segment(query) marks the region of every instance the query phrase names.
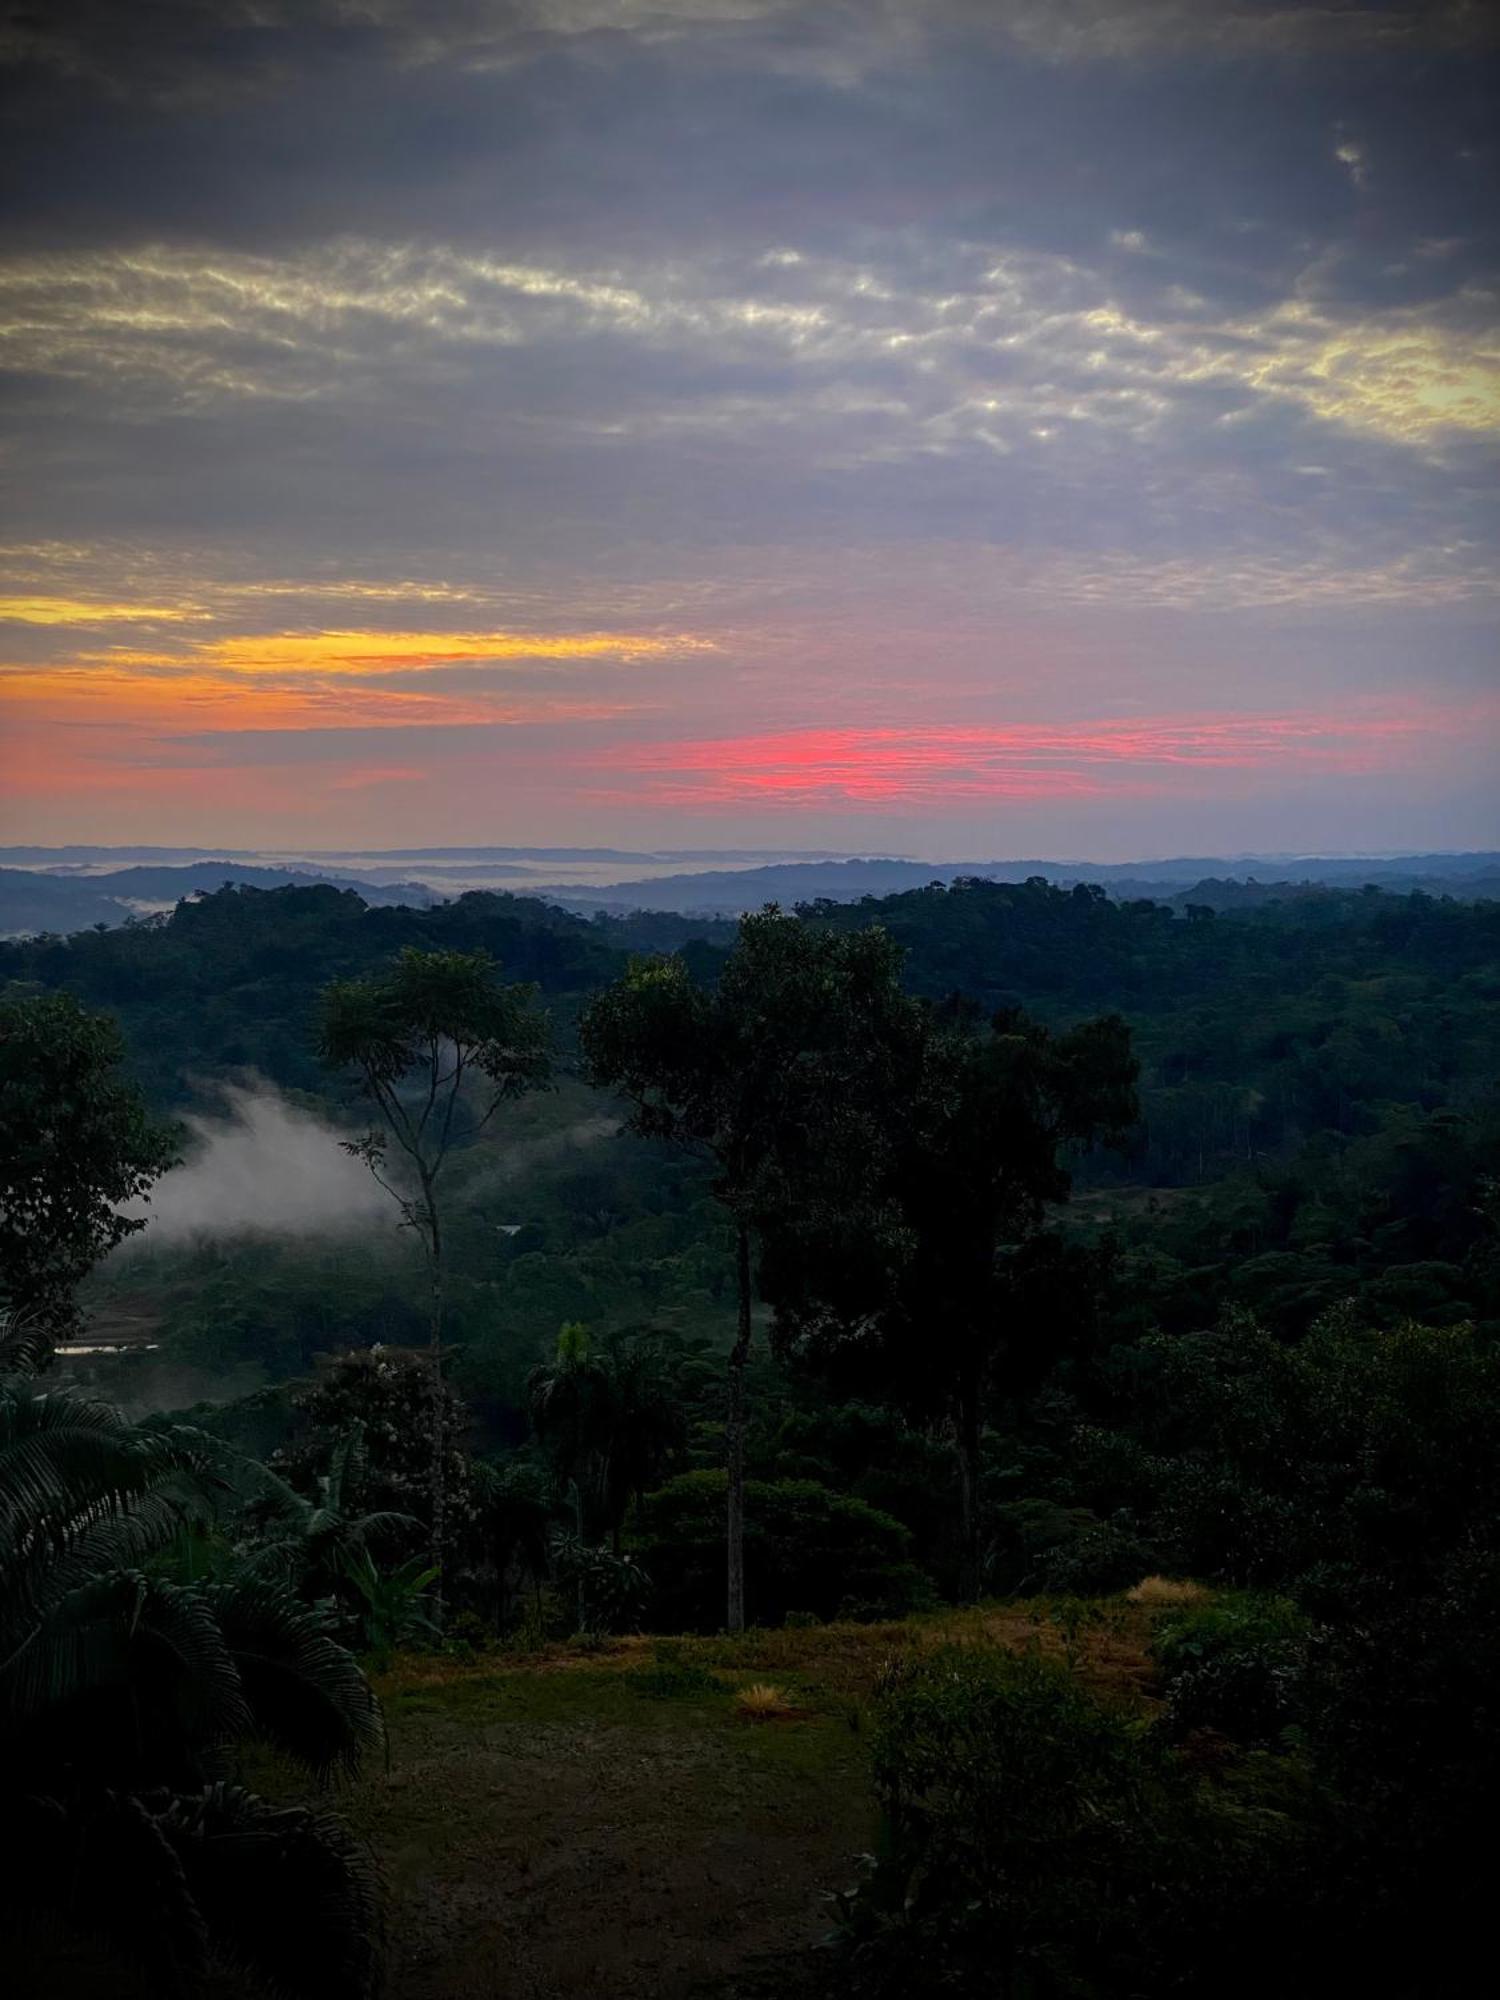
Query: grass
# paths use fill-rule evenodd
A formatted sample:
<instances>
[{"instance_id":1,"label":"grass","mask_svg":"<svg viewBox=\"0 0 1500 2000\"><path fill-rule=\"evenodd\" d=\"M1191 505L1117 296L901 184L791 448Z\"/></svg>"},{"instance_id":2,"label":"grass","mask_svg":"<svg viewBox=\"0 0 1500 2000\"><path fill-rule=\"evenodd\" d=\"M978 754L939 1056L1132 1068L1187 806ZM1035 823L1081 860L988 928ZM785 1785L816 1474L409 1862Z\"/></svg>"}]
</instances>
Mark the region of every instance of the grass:
<instances>
[{"instance_id":1,"label":"grass","mask_svg":"<svg viewBox=\"0 0 1500 2000\"><path fill-rule=\"evenodd\" d=\"M783 1689L771 1683L756 1681L735 1690L733 1698L737 1713L746 1721L763 1722L791 1718L799 1713L798 1708Z\"/></svg>"},{"instance_id":2,"label":"grass","mask_svg":"<svg viewBox=\"0 0 1500 2000\"><path fill-rule=\"evenodd\" d=\"M1130 1603L1149 1607L1153 1609L1170 1608L1204 1603L1210 1594L1204 1586L1190 1580L1174 1579L1154 1575L1144 1579L1126 1594Z\"/></svg>"},{"instance_id":3,"label":"grass","mask_svg":"<svg viewBox=\"0 0 1500 2000\"><path fill-rule=\"evenodd\" d=\"M822 1896L846 1885L876 1835L864 1722L877 1685L894 1657L954 1642L1066 1654L1089 1685L1136 1703L1150 1699L1147 1649L1157 1603L1038 1601L948 1611L881 1625L825 1624L714 1637L629 1636L582 1650L561 1643L473 1655L402 1655L379 1680L393 1746L390 1771L372 1772L346 1795L346 1809L377 1850L392 1893L390 2000L598 2000L729 2000L763 1992L800 1995L813 1975L809 1949L828 1927Z\"/></svg>"}]
</instances>

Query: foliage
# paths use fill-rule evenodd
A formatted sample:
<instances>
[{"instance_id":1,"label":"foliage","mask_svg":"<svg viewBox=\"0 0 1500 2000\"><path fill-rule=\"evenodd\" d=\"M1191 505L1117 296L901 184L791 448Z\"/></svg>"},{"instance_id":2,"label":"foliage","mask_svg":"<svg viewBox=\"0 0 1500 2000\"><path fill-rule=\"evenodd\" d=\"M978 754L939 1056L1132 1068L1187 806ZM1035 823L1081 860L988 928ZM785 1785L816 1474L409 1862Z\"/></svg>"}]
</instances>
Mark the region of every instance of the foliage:
<instances>
[{"instance_id":1,"label":"foliage","mask_svg":"<svg viewBox=\"0 0 1500 2000\"><path fill-rule=\"evenodd\" d=\"M576 1631L584 1633L610 1633L639 1629L641 1614L651 1592L651 1578L632 1554L620 1555L564 1530L557 1530L552 1540L552 1557L558 1583L567 1600L576 1606Z\"/></svg>"},{"instance_id":2,"label":"foliage","mask_svg":"<svg viewBox=\"0 0 1500 2000\"><path fill-rule=\"evenodd\" d=\"M727 1622L731 1630L742 1629L746 1618L745 1533L746 1371L753 1333L752 1242L774 1223L810 1206L831 1215L866 1172L876 1107L909 1071L919 1016L898 985L899 956L874 926L849 937L821 934L772 907L743 920L713 990L696 984L682 956L633 962L623 978L589 1005L579 1033L588 1072L594 1082L619 1092L629 1105L634 1132L697 1149L714 1164L713 1190L735 1229L736 1335L730 1353L726 1445Z\"/></svg>"},{"instance_id":3,"label":"foliage","mask_svg":"<svg viewBox=\"0 0 1500 2000\"><path fill-rule=\"evenodd\" d=\"M437 1578L436 1568L413 1556L392 1568L382 1571L366 1547L343 1558L343 1573L358 1604L359 1645L382 1661L387 1661L397 1647L437 1641L440 1632L426 1605L426 1593Z\"/></svg>"},{"instance_id":4,"label":"foliage","mask_svg":"<svg viewBox=\"0 0 1500 2000\"><path fill-rule=\"evenodd\" d=\"M957 1452L966 1589L973 1595L979 1586L979 1488L984 1404L990 1393L1028 1390L1046 1373L1050 1357L1017 1338L1013 1273L1049 1204L1066 1199L1071 1183L1060 1149L1119 1139L1135 1115L1134 1067L1124 1022L1107 1016L1056 1036L1014 1009L996 1015L981 1035L963 1008L922 1016L911 1037L910 1067L894 1089L886 1078L881 1116L863 1145L864 1181L841 1189L833 1205L804 1205L773 1231L769 1289L777 1307L777 1345L835 1378L952 1423Z\"/></svg>"},{"instance_id":5,"label":"foliage","mask_svg":"<svg viewBox=\"0 0 1500 2000\"><path fill-rule=\"evenodd\" d=\"M1174 1609L1159 1620L1152 1643L1165 1697L1164 1723L1176 1734L1206 1727L1245 1744L1273 1744L1301 1715L1310 1620L1288 1599L1250 1593L1224 1593L1209 1602Z\"/></svg>"},{"instance_id":6,"label":"foliage","mask_svg":"<svg viewBox=\"0 0 1500 2000\"><path fill-rule=\"evenodd\" d=\"M258 1738L318 1775L352 1768L381 1738L379 1709L354 1660L328 1636L321 1618L279 1585L244 1576L226 1583L175 1584L141 1567L202 1507L206 1474L191 1437L138 1431L108 1407L12 1381L0 1387L0 1810L19 1856L0 1889L11 1927L47 1909L142 1966L162 1994L201 1993L211 1965L238 1965L289 1994L363 1996L374 1992L379 1966L379 1909L370 1865L339 1823L320 1810L279 1810L224 1782L225 1759L236 1744ZM275 1882L279 1921L264 1923L264 1894Z\"/></svg>"},{"instance_id":7,"label":"foliage","mask_svg":"<svg viewBox=\"0 0 1500 2000\"><path fill-rule=\"evenodd\" d=\"M648 1329L617 1330L596 1341L580 1323L569 1323L560 1330L555 1363L533 1369L529 1382L532 1422L552 1470L555 1492L561 1497L571 1486L577 1493L582 1525L587 1532L609 1535L618 1549L621 1527L630 1504L663 1478L685 1442L684 1414L674 1379L672 1342Z\"/></svg>"},{"instance_id":8,"label":"foliage","mask_svg":"<svg viewBox=\"0 0 1500 2000\"><path fill-rule=\"evenodd\" d=\"M273 1466L291 1486L308 1497L318 1494L346 1440L357 1435L358 1445L352 1459L346 1455L339 1482L342 1508L415 1518L431 1533L430 1474L432 1443L432 1395L428 1369L421 1354L378 1346L329 1358L292 1399L299 1424L290 1442L273 1456ZM441 1403L448 1529L456 1543L469 1529L475 1516L472 1462L466 1448L468 1416L459 1396L445 1384Z\"/></svg>"},{"instance_id":9,"label":"foliage","mask_svg":"<svg viewBox=\"0 0 1500 2000\"><path fill-rule=\"evenodd\" d=\"M0 1307L56 1336L69 1330L77 1315L73 1296L81 1279L109 1250L145 1226L144 1219L121 1214L121 1205L141 1198L174 1158L171 1135L150 1121L138 1090L121 1075L125 1044L114 1022L85 1012L68 994L0 1001Z\"/></svg>"},{"instance_id":10,"label":"foliage","mask_svg":"<svg viewBox=\"0 0 1500 2000\"><path fill-rule=\"evenodd\" d=\"M776 1626L794 1609L831 1619L845 1606L869 1616L898 1616L927 1599L931 1588L908 1559L910 1536L897 1521L860 1501L805 1480L749 1481L746 1486L746 1605L753 1623ZM652 1619L657 1629L715 1630L722 1624L715 1582L726 1478L721 1471L703 1470L679 1476L644 1501L642 1509L643 1562L653 1578Z\"/></svg>"},{"instance_id":11,"label":"foliage","mask_svg":"<svg viewBox=\"0 0 1500 2000\"><path fill-rule=\"evenodd\" d=\"M529 988L500 986L486 951L426 951L408 945L384 974L332 983L322 997L318 1043L320 1058L331 1069L352 1070L382 1119L381 1128L344 1148L363 1160L422 1244L430 1287L429 1352L430 1395L428 1492L431 1556L439 1574L447 1551L447 1455L442 1424L446 1264L443 1209L438 1190L453 1150L472 1142L505 1101L545 1085L551 1073L547 1025ZM400 1156L398 1166L387 1157L392 1145Z\"/></svg>"},{"instance_id":12,"label":"foliage","mask_svg":"<svg viewBox=\"0 0 1500 2000\"><path fill-rule=\"evenodd\" d=\"M1153 1550L1126 1524L1113 1520L1083 1524L1063 1543L1049 1551L1040 1574L1040 1585L1046 1592L1093 1596L1110 1596L1130 1588L1151 1573L1157 1561Z\"/></svg>"},{"instance_id":13,"label":"foliage","mask_svg":"<svg viewBox=\"0 0 1500 2000\"><path fill-rule=\"evenodd\" d=\"M252 1510L257 1532L246 1563L251 1574L281 1578L300 1598L336 1602L352 1593L362 1626L371 1600L367 1591L379 1578L373 1550L400 1545L422 1526L413 1515L389 1509L355 1512L355 1497L366 1479L363 1423L356 1422L333 1441L326 1471L318 1475L315 1498L309 1499L268 1468L260 1468L253 1483L260 1490Z\"/></svg>"},{"instance_id":14,"label":"foliage","mask_svg":"<svg viewBox=\"0 0 1500 2000\"><path fill-rule=\"evenodd\" d=\"M795 1705L785 1691L776 1684L765 1682L752 1682L736 1690L734 1696L735 1710L745 1721L760 1722L782 1719L795 1713Z\"/></svg>"},{"instance_id":15,"label":"foliage","mask_svg":"<svg viewBox=\"0 0 1500 2000\"><path fill-rule=\"evenodd\" d=\"M861 1885L839 1900L842 1939L856 1990L867 1993L1061 1996L1255 1990L1247 1965L1233 1963L1233 1948L1252 1939L1254 1909L1284 1876L1293 1844L1285 1822L1252 1799L1216 1798L1133 1721L1091 1699L1064 1667L1035 1656L952 1647L916 1661L894 1662L879 1701L873 1756L884 1821L881 1850ZM1208 1976L1233 1966L1216 1986Z\"/></svg>"}]
</instances>

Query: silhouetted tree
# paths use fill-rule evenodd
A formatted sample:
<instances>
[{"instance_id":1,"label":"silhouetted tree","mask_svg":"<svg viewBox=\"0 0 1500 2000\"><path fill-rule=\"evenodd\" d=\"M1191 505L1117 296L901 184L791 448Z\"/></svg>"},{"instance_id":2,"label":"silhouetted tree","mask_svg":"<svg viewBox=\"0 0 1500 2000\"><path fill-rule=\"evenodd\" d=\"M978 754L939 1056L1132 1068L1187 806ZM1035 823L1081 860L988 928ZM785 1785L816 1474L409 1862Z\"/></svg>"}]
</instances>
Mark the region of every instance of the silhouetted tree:
<instances>
[{"instance_id":1,"label":"silhouetted tree","mask_svg":"<svg viewBox=\"0 0 1500 2000\"><path fill-rule=\"evenodd\" d=\"M430 1495L433 1562L440 1563L444 1552L446 1455L442 1417L445 1261L439 1185L452 1151L476 1137L505 1101L544 1085L551 1076L547 1024L529 987L500 985L487 952L425 951L408 946L382 975L333 984L323 994L318 1053L329 1067L354 1070L363 1092L379 1110L383 1128L348 1146L398 1204L403 1221L419 1238L427 1265L430 1290L430 1356L433 1406ZM404 1165L391 1161L392 1146Z\"/></svg>"},{"instance_id":2,"label":"silhouetted tree","mask_svg":"<svg viewBox=\"0 0 1500 2000\"><path fill-rule=\"evenodd\" d=\"M737 1324L728 1369L727 1623L731 1632L743 1629L745 1614L743 1542L746 1414L745 1373L753 1335L753 1241L770 1217L805 1204L837 1206L840 1180L862 1172L874 1108L909 1063L919 1010L899 991L899 952L877 928L842 936L820 931L773 907L744 919L713 990L695 983L681 957L641 960L586 1009L579 1034L592 1080L618 1091L631 1106L630 1129L699 1151L715 1164L714 1191L734 1230Z\"/></svg>"},{"instance_id":3,"label":"silhouetted tree","mask_svg":"<svg viewBox=\"0 0 1500 2000\"><path fill-rule=\"evenodd\" d=\"M769 1240L768 1289L776 1307L776 1344L852 1381L877 1381L898 1401L951 1421L957 1446L964 1589L972 1594L978 1582L978 1482L983 1407L1008 1361L1018 1382L1032 1365L1008 1306L1016 1294L1012 1272L1050 1205L1066 1199L1071 1184L1063 1149L1122 1136L1136 1115L1134 1063L1124 1022L1109 1016L1056 1035L1016 1011L999 1013L981 1034L961 1006L925 1015L922 1058L907 1091L887 1097L862 1186L849 1182L847 1205L788 1216Z\"/></svg>"},{"instance_id":4,"label":"silhouetted tree","mask_svg":"<svg viewBox=\"0 0 1500 2000\"><path fill-rule=\"evenodd\" d=\"M144 1219L120 1214L120 1204L141 1198L174 1159L173 1135L150 1120L139 1092L121 1073L125 1045L113 1020L83 1011L69 995L55 994L0 1003L0 1305L41 1334L48 1345L76 1322L75 1290L92 1266L128 1236L144 1228Z\"/></svg>"}]
</instances>

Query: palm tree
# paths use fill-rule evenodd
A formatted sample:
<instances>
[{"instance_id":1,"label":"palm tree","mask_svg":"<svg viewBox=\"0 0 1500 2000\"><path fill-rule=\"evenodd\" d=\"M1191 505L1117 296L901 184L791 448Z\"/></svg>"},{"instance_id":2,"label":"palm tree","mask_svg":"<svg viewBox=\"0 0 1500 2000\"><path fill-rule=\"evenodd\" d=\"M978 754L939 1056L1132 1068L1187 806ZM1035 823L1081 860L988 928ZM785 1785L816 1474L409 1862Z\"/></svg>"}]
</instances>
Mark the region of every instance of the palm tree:
<instances>
[{"instance_id":1,"label":"palm tree","mask_svg":"<svg viewBox=\"0 0 1500 2000\"><path fill-rule=\"evenodd\" d=\"M684 1432L681 1406L670 1377L664 1341L645 1328L613 1333L597 1344L582 1325L572 1322L561 1329L555 1362L533 1369L528 1383L533 1424L551 1462L558 1492L576 1487L580 1538L587 1529L608 1533L618 1554L621 1527L632 1500L659 1481Z\"/></svg>"},{"instance_id":2,"label":"palm tree","mask_svg":"<svg viewBox=\"0 0 1500 2000\"><path fill-rule=\"evenodd\" d=\"M382 1926L372 1864L339 1820L322 1808L278 1808L232 1782L235 1749L257 1739L321 1778L350 1770L383 1738L378 1703L353 1657L329 1637L322 1617L277 1581L258 1577L181 1585L145 1567L208 1504L206 1459L190 1434L142 1431L105 1405L12 1376L0 1380L0 1820L13 1858L0 1878L0 1911L11 1935L41 1916L88 1935L144 1970L155 1994L195 1995L216 1967L237 1966L275 1993L328 2000L366 2000L378 1983Z\"/></svg>"},{"instance_id":3,"label":"palm tree","mask_svg":"<svg viewBox=\"0 0 1500 2000\"><path fill-rule=\"evenodd\" d=\"M376 1545L422 1532L417 1517L390 1508L355 1513L355 1499L367 1473L363 1423L357 1419L333 1442L327 1471L317 1476L317 1495L312 1500L260 1462L241 1460L242 1473L270 1507L270 1515L257 1545L247 1556L247 1567L253 1574L280 1577L305 1598L316 1599L337 1594L352 1568L361 1566Z\"/></svg>"}]
</instances>

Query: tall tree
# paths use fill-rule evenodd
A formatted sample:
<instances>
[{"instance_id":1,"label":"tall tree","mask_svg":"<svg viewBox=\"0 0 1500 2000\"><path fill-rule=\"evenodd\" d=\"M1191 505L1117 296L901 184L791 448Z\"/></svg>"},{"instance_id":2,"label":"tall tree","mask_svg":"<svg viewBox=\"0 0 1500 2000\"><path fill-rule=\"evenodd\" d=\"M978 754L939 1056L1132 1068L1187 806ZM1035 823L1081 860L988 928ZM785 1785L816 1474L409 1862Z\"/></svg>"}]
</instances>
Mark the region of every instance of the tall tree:
<instances>
[{"instance_id":1,"label":"tall tree","mask_svg":"<svg viewBox=\"0 0 1500 2000\"><path fill-rule=\"evenodd\" d=\"M665 1477L673 1450L683 1442L685 1429L680 1399L675 1395L666 1341L648 1329L621 1330L595 1339L582 1324L571 1323L561 1328L554 1362L532 1369L528 1384L533 1424L552 1464L555 1488L560 1492L573 1483L579 1495L582 1528L609 1535L618 1555L621 1529L631 1502Z\"/></svg>"},{"instance_id":2,"label":"tall tree","mask_svg":"<svg viewBox=\"0 0 1500 2000\"><path fill-rule=\"evenodd\" d=\"M713 990L696 984L681 956L641 960L588 1007L579 1030L586 1063L594 1082L619 1092L631 1106L631 1129L693 1149L715 1165L714 1192L731 1221L735 1246L736 1333L728 1361L727 1460L727 1625L734 1632L745 1623L743 1534L747 1364L753 1336L754 1242L775 1216L808 1204L836 1208L842 1181L863 1174L875 1107L906 1071L919 1040L919 1010L899 990L900 952L879 929L841 935L816 929L773 907L745 919Z\"/></svg>"},{"instance_id":3,"label":"tall tree","mask_svg":"<svg viewBox=\"0 0 1500 2000\"><path fill-rule=\"evenodd\" d=\"M323 991L318 1052L328 1067L354 1070L363 1093L378 1109L383 1127L347 1145L392 1197L421 1244L429 1281L429 1345L432 1409L430 1476L432 1558L439 1564L444 1554L446 1478L444 1393L445 1235L439 1187L454 1151L474 1140L506 1101L543 1086L550 1080L549 1027L530 986L502 985L487 952L425 951L408 946L388 970L378 976L335 983Z\"/></svg>"},{"instance_id":4,"label":"tall tree","mask_svg":"<svg viewBox=\"0 0 1500 2000\"><path fill-rule=\"evenodd\" d=\"M1002 1011L979 1033L970 1008L955 1002L924 1017L922 1057L910 1090L887 1097L862 1187L851 1184L843 1208L788 1214L768 1245L767 1290L776 1309L776 1342L850 1383L877 1384L897 1402L951 1424L958 1458L963 1589L972 1595L979 1585L978 1492L984 1405L992 1390L1021 1387L1036 1364L1012 1311L1017 1267L1051 1207L1070 1193L1067 1149L1122 1138L1136 1116L1135 1065L1124 1021L1107 1016L1055 1035L1017 1010Z\"/></svg>"},{"instance_id":5,"label":"tall tree","mask_svg":"<svg viewBox=\"0 0 1500 2000\"><path fill-rule=\"evenodd\" d=\"M55 994L0 1003L0 1304L48 1345L76 1324L75 1289L91 1267L146 1221L122 1213L119 1205L141 1199L175 1158L172 1133L152 1123L138 1089L122 1073L124 1042L113 1020L83 1011L69 995Z\"/></svg>"}]
</instances>

